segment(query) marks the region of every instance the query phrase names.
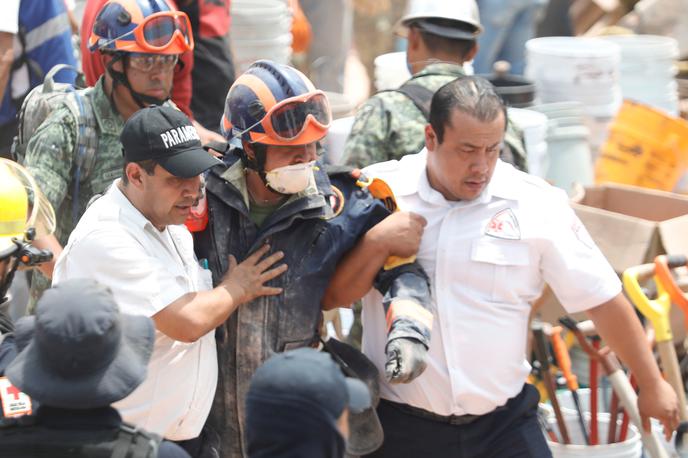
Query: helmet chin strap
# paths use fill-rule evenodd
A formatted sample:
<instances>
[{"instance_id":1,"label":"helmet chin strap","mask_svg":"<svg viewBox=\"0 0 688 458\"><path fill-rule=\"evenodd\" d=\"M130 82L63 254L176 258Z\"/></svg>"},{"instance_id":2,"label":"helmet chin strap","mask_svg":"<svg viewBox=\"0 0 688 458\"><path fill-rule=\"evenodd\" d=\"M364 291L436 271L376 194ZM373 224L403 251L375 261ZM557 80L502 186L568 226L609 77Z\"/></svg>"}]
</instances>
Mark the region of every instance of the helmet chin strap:
<instances>
[{"instance_id":1,"label":"helmet chin strap","mask_svg":"<svg viewBox=\"0 0 688 458\"><path fill-rule=\"evenodd\" d=\"M264 151L253 150L255 158L251 159L247 154L242 144L241 148L237 147L239 157L246 168L255 171L259 176L265 187L277 194L284 196L288 196L292 195L280 192L271 187L267 180L265 168L266 156Z\"/></svg>"},{"instance_id":2,"label":"helmet chin strap","mask_svg":"<svg viewBox=\"0 0 688 458\"><path fill-rule=\"evenodd\" d=\"M114 92L114 87L118 84L120 84L127 88L133 99L141 109L151 105L155 105L159 106L165 103L170 98L169 96L163 99L160 99L140 93L134 90L129 82L128 78L124 72L116 71L113 67L114 63L121 60L124 68L126 64L126 53L117 52L107 66L107 70L113 80L113 94Z\"/></svg>"}]
</instances>

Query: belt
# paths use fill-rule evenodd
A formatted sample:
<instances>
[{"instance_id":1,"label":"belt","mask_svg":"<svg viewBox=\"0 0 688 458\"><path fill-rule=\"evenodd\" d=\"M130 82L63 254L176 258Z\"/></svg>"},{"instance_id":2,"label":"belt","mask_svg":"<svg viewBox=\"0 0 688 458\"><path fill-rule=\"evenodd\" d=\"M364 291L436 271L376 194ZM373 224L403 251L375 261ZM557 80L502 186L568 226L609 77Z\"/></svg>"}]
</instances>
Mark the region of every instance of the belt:
<instances>
[{"instance_id":1,"label":"belt","mask_svg":"<svg viewBox=\"0 0 688 458\"><path fill-rule=\"evenodd\" d=\"M507 409L506 405L501 406L483 415L471 415L473 414L443 416L429 411L406 404L398 403L381 398L380 402L385 402L389 404L393 407L405 413L418 417L437 422L458 426L469 424L481 418L496 412Z\"/></svg>"}]
</instances>

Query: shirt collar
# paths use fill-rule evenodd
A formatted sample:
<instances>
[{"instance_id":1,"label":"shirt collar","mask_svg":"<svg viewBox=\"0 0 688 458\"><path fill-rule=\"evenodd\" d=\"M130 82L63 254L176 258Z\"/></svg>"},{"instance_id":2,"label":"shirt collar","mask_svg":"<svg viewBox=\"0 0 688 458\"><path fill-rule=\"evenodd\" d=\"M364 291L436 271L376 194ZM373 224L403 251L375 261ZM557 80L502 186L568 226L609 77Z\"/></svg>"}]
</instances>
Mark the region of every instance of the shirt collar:
<instances>
[{"instance_id":1,"label":"shirt collar","mask_svg":"<svg viewBox=\"0 0 688 458\"><path fill-rule=\"evenodd\" d=\"M509 200L517 200L517 193L512 176L515 170L514 170L513 166L499 159L498 159L491 179L483 193L483 194L488 201L493 197Z\"/></svg>"},{"instance_id":2,"label":"shirt collar","mask_svg":"<svg viewBox=\"0 0 688 458\"><path fill-rule=\"evenodd\" d=\"M107 192L108 195L113 199L127 219L137 227L143 230L147 227L155 228L151 222L135 207L118 186L122 179L120 178L114 181Z\"/></svg>"},{"instance_id":3,"label":"shirt collar","mask_svg":"<svg viewBox=\"0 0 688 458\"><path fill-rule=\"evenodd\" d=\"M417 156L417 159L422 160L423 164L413 164L416 166L409 168L418 170L417 176L407 176L409 183L415 184L415 189L422 200L429 203L440 206L465 205L469 205L473 203L486 203L495 198L510 200L517 200L516 192L510 175L513 171L513 167L498 158L493 175L490 181L479 197L469 202L455 202L447 201L441 193L432 188L427 177L427 150L425 147L420 153L405 157L409 157ZM411 194L410 187L402 187L398 195L406 195Z\"/></svg>"},{"instance_id":4,"label":"shirt collar","mask_svg":"<svg viewBox=\"0 0 688 458\"><path fill-rule=\"evenodd\" d=\"M110 99L106 93L104 85L105 78L101 77L97 82L93 94L93 111L100 129L99 132L119 137L124 124L122 117L114 108Z\"/></svg>"}]
</instances>

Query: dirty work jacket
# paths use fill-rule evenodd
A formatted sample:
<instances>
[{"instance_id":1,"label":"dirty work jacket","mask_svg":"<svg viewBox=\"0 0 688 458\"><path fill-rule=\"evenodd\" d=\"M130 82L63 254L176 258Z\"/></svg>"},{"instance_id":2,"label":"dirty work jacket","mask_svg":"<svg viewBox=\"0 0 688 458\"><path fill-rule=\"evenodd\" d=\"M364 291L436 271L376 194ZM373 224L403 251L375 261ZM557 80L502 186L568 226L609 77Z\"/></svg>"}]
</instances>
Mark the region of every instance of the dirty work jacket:
<instances>
[{"instance_id":1,"label":"dirty work jacket","mask_svg":"<svg viewBox=\"0 0 688 458\"><path fill-rule=\"evenodd\" d=\"M316 186L291 198L266 219L259 229L249 217L248 203L242 166L237 157L230 153L227 170L217 165L207 176L207 199L210 222L205 231L194 234L198 259L207 258L215 286L227 270L229 253L240 262L265 243L270 243L271 252L282 251L286 254L283 262L290 266L286 273L272 281L271 285L284 288L284 292L276 296L261 297L241 306L217 332L219 378L215 401L209 422L221 436L223 449L221 457L240 456L244 453L243 438L244 401L252 373L273 353L313 344L317 338L321 312L321 299L338 262L366 231L390 214L383 203L358 187L348 171L333 172L328 176L321 167L315 171ZM408 299L426 307L430 302L427 278L419 265L415 263L379 274L376 283L388 302L394 297ZM422 331L412 323L405 323L398 336L411 335L425 342L429 342L429 331Z\"/></svg>"}]
</instances>

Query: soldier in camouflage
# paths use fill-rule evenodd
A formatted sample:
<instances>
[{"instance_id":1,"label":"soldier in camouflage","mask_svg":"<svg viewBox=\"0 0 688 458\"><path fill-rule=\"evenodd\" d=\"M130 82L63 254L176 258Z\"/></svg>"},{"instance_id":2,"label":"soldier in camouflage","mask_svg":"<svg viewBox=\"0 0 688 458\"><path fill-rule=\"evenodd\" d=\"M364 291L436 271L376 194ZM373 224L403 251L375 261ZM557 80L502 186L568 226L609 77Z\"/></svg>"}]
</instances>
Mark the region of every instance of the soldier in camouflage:
<instances>
[{"instance_id":1,"label":"soldier in camouflage","mask_svg":"<svg viewBox=\"0 0 688 458\"><path fill-rule=\"evenodd\" d=\"M434 92L447 83L464 75L463 63L472 60L477 51L476 38L482 29L479 21L478 8L474 0L462 2L439 1L429 2L411 2L410 13L403 17L398 26L397 31L408 38L407 63L413 76L397 90L382 91L374 95L358 110L352 129L345 146L342 160L349 165L364 167L374 163L397 159L403 156L419 152L424 146L424 130L427 123L430 101ZM502 159L512 163L522 170L526 169L525 152L520 132L509 122Z\"/></svg>"},{"instance_id":2,"label":"soldier in camouflage","mask_svg":"<svg viewBox=\"0 0 688 458\"><path fill-rule=\"evenodd\" d=\"M93 196L105 192L114 179L121 177L124 163L119 137L125 121L136 111L147 105L167 103L171 93L174 69L180 54L193 49L193 42L189 35L188 19L184 13L173 12L165 0L138 0L131 2L124 0L113 0L104 5L98 14L90 40L91 53L100 50L105 73L92 88L80 90L81 100L91 107L85 113L91 113L95 120L78 120L73 113L78 111L64 103L54 109L36 131L29 141L23 163L36 180L57 213L58 222L55 234L36 241L34 245L51 250L57 259L70 234ZM90 142L95 143L95 158L89 170L80 170L81 174L87 173L87 179L76 176L77 137L84 124L95 126L95 134ZM167 11L170 25L167 37L160 37L153 46L145 41L145 34L135 34L136 27L145 28L154 22L145 22L146 17ZM30 312L44 290L49 287L54 266L54 262L42 265L40 271L34 270L31 287ZM127 11L135 6L139 11ZM133 18L140 18L138 25Z\"/></svg>"}]
</instances>

